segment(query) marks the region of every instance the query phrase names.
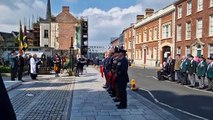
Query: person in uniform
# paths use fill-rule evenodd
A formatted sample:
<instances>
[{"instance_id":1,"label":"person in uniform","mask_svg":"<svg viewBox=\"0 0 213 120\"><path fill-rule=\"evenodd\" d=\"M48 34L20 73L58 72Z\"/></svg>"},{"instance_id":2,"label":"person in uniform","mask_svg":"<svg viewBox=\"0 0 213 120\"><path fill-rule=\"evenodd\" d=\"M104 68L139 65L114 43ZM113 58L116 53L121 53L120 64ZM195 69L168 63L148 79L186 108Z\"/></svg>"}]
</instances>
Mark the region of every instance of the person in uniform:
<instances>
[{"instance_id":1,"label":"person in uniform","mask_svg":"<svg viewBox=\"0 0 213 120\"><path fill-rule=\"evenodd\" d=\"M128 59L124 56L126 56L126 52L128 52L122 48L120 48L119 51L119 59L117 63L116 72L116 79L118 87L118 88L120 95L120 104L116 105L118 109L126 109L127 107L127 90L126 92L127 85L128 81L129 83L128 70Z\"/></svg>"},{"instance_id":2,"label":"person in uniform","mask_svg":"<svg viewBox=\"0 0 213 120\"><path fill-rule=\"evenodd\" d=\"M21 52L20 51L18 58L18 80L20 81L24 81L22 79L24 67L24 63L25 61L22 55L24 54Z\"/></svg>"},{"instance_id":3,"label":"person in uniform","mask_svg":"<svg viewBox=\"0 0 213 120\"><path fill-rule=\"evenodd\" d=\"M16 115L15 113L9 97L3 81L1 74L0 75L0 97L1 95L0 104L0 120L16 120Z\"/></svg>"},{"instance_id":4,"label":"person in uniform","mask_svg":"<svg viewBox=\"0 0 213 120\"><path fill-rule=\"evenodd\" d=\"M15 50L13 50L12 52L11 50L10 58L10 62L11 66L10 64L11 70L11 80L14 81L15 81L16 76L17 78L18 64L18 60L17 55Z\"/></svg>"},{"instance_id":5,"label":"person in uniform","mask_svg":"<svg viewBox=\"0 0 213 120\"><path fill-rule=\"evenodd\" d=\"M198 77L199 81L199 87L197 88L202 89L205 87L204 81L205 79L205 76L207 68L207 64L203 56L201 56L200 58L199 56L200 62L199 64L198 64L196 73Z\"/></svg>"},{"instance_id":6,"label":"person in uniform","mask_svg":"<svg viewBox=\"0 0 213 120\"><path fill-rule=\"evenodd\" d=\"M207 73L206 71L208 82L208 86L207 91L213 91L213 59L211 56L209 59L208 57L208 62Z\"/></svg>"},{"instance_id":7,"label":"person in uniform","mask_svg":"<svg viewBox=\"0 0 213 120\"><path fill-rule=\"evenodd\" d=\"M58 54L56 54L53 61L54 63L54 65L55 77L59 77L59 75L61 67L61 59Z\"/></svg>"},{"instance_id":8,"label":"person in uniform","mask_svg":"<svg viewBox=\"0 0 213 120\"><path fill-rule=\"evenodd\" d=\"M175 72L174 68L175 64L175 60L170 56L168 58L168 64L167 62L168 66L169 78L170 76L169 80L174 81L175 81Z\"/></svg>"},{"instance_id":9,"label":"person in uniform","mask_svg":"<svg viewBox=\"0 0 213 120\"><path fill-rule=\"evenodd\" d=\"M188 86L192 87L195 87L195 81L196 83L195 78L197 64L195 60L194 61L194 56L190 55L189 56L189 62L190 60L187 72L189 76L187 77L189 77L190 85Z\"/></svg>"},{"instance_id":10,"label":"person in uniform","mask_svg":"<svg viewBox=\"0 0 213 120\"><path fill-rule=\"evenodd\" d=\"M189 64L189 60L185 57L187 56L182 56L182 62L180 68L181 66L181 84L183 85L187 85L188 84L188 80L187 77L188 79L187 69Z\"/></svg>"}]
</instances>

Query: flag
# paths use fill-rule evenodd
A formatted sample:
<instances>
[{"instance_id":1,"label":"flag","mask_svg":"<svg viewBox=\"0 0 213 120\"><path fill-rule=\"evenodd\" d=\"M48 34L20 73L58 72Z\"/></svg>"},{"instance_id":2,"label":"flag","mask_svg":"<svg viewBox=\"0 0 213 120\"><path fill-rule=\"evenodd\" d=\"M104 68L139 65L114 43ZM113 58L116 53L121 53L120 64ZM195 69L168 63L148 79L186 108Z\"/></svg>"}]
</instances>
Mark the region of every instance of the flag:
<instances>
[{"instance_id":1,"label":"flag","mask_svg":"<svg viewBox=\"0 0 213 120\"><path fill-rule=\"evenodd\" d=\"M23 46L23 35L22 28L21 19L20 21L20 26L18 38L19 44L19 49L22 50Z\"/></svg>"}]
</instances>

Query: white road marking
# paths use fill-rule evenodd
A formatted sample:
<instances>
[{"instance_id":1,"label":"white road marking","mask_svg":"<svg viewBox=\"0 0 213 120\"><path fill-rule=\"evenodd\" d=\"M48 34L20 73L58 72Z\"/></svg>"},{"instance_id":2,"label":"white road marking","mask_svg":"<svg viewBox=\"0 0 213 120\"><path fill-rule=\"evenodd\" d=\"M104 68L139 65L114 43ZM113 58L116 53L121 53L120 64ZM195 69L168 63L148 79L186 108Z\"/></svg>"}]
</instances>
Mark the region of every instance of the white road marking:
<instances>
[{"instance_id":1,"label":"white road marking","mask_svg":"<svg viewBox=\"0 0 213 120\"><path fill-rule=\"evenodd\" d=\"M191 116L201 119L205 120L209 120L208 119L194 114L180 109L178 108L173 107L167 104L161 102L156 98L154 96L149 90L144 90L146 89L138 88L145 91L149 93L149 95L153 98L155 102L159 104L167 107L178 111Z\"/></svg>"}]
</instances>

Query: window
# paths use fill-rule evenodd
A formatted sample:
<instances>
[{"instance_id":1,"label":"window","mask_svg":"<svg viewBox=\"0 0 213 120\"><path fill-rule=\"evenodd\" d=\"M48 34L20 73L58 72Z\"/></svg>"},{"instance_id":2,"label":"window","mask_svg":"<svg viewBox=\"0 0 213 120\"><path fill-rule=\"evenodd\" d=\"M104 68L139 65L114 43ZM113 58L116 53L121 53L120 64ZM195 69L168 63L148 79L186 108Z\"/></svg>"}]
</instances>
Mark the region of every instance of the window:
<instances>
[{"instance_id":1,"label":"window","mask_svg":"<svg viewBox=\"0 0 213 120\"><path fill-rule=\"evenodd\" d=\"M157 28L158 27L154 28L154 40L157 40L158 39L157 35L158 37L158 32Z\"/></svg>"},{"instance_id":2,"label":"window","mask_svg":"<svg viewBox=\"0 0 213 120\"><path fill-rule=\"evenodd\" d=\"M177 41L181 41L182 37L182 29L181 25L178 25L177 28Z\"/></svg>"},{"instance_id":3,"label":"window","mask_svg":"<svg viewBox=\"0 0 213 120\"><path fill-rule=\"evenodd\" d=\"M190 46L186 46L186 50L185 53L186 51L185 55L188 56L190 53Z\"/></svg>"},{"instance_id":4,"label":"window","mask_svg":"<svg viewBox=\"0 0 213 120\"><path fill-rule=\"evenodd\" d=\"M197 6L198 4L197 9L197 11L202 11L203 9L203 0L197 0Z\"/></svg>"},{"instance_id":5,"label":"window","mask_svg":"<svg viewBox=\"0 0 213 120\"><path fill-rule=\"evenodd\" d=\"M191 22L187 22L186 25L186 40L189 40L191 37Z\"/></svg>"},{"instance_id":6,"label":"window","mask_svg":"<svg viewBox=\"0 0 213 120\"><path fill-rule=\"evenodd\" d=\"M213 7L213 0L210 0L210 7Z\"/></svg>"},{"instance_id":7,"label":"window","mask_svg":"<svg viewBox=\"0 0 213 120\"><path fill-rule=\"evenodd\" d=\"M178 9L178 18L181 18L182 16L182 6L179 6Z\"/></svg>"},{"instance_id":8,"label":"window","mask_svg":"<svg viewBox=\"0 0 213 120\"><path fill-rule=\"evenodd\" d=\"M149 32L149 41L152 41L153 39L152 29L150 29Z\"/></svg>"},{"instance_id":9,"label":"window","mask_svg":"<svg viewBox=\"0 0 213 120\"><path fill-rule=\"evenodd\" d=\"M129 39L131 36L131 31L129 31Z\"/></svg>"},{"instance_id":10,"label":"window","mask_svg":"<svg viewBox=\"0 0 213 120\"><path fill-rule=\"evenodd\" d=\"M48 30L44 30L44 38L48 38Z\"/></svg>"},{"instance_id":11,"label":"window","mask_svg":"<svg viewBox=\"0 0 213 120\"><path fill-rule=\"evenodd\" d=\"M128 41L128 49L131 49L131 41Z\"/></svg>"},{"instance_id":12,"label":"window","mask_svg":"<svg viewBox=\"0 0 213 120\"><path fill-rule=\"evenodd\" d=\"M172 25L168 24L164 24L166 25L163 25L163 36L162 34L163 39L171 37L171 27L170 26Z\"/></svg>"},{"instance_id":13,"label":"window","mask_svg":"<svg viewBox=\"0 0 213 120\"><path fill-rule=\"evenodd\" d=\"M213 57L213 44L210 44L209 47L208 53L208 57Z\"/></svg>"},{"instance_id":14,"label":"window","mask_svg":"<svg viewBox=\"0 0 213 120\"><path fill-rule=\"evenodd\" d=\"M139 43L143 43L142 42L141 32L139 35Z\"/></svg>"},{"instance_id":15,"label":"window","mask_svg":"<svg viewBox=\"0 0 213 120\"><path fill-rule=\"evenodd\" d=\"M143 41L146 42L147 40L147 32L145 30L143 36Z\"/></svg>"},{"instance_id":16,"label":"window","mask_svg":"<svg viewBox=\"0 0 213 120\"><path fill-rule=\"evenodd\" d=\"M177 54L180 54L181 56L181 47L177 47Z\"/></svg>"},{"instance_id":17,"label":"window","mask_svg":"<svg viewBox=\"0 0 213 120\"><path fill-rule=\"evenodd\" d=\"M139 34L137 32L136 37L136 44L140 43L139 42Z\"/></svg>"},{"instance_id":18,"label":"window","mask_svg":"<svg viewBox=\"0 0 213 120\"><path fill-rule=\"evenodd\" d=\"M192 11L192 1L191 0L187 2L187 15L190 15Z\"/></svg>"},{"instance_id":19,"label":"window","mask_svg":"<svg viewBox=\"0 0 213 120\"><path fill-rule=\"evenodd\" d=\"M209 36L213 36L213 15L211 15L210 18L209 23L210 21L209 26Z\"/></svg>"},{"instance_id":20,"label":"window","mask_svg":"<svg viewBox=\"0 0 213 120\"><path fill-rule=\"evenodd\" d=\"M196 36L197 38L201 38L202 36L202 19L201 18L197 20L196 31Z\"/></svg>"}]
</instances>

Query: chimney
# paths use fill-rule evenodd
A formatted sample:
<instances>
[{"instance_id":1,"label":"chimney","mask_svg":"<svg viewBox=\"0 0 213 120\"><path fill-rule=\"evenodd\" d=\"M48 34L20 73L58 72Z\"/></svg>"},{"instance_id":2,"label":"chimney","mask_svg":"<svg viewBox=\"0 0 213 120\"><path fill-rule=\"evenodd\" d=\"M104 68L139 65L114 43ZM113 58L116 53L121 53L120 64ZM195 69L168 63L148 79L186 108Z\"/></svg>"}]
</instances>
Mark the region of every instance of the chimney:
<instances>
[{"instance_id":1,"label":"chimney","mask_svg":"<svg viewBox=\"0 0 213 120\"><path fill-rule=\"evenodd\" d=\"M62 12L67 13L69 13L69 6L63 6L62 8Z\"/></svg>"},{"instance_id":2,"label":"chimney","mask_svg":"<svg viewBox=\"0 0 213 120\"><path fill-rule=\"evenodd\" d=\"M154 12L154 9L150 8L146 8L145 13L146 13L146 17L152 16Z\"/></svg>"},{"instance_id":3,"label":"chimney","mask_svg":"<svg viewBox=\"0 0 213 120\"><path fill-rule=\"evenodd\" d=\"M144 19L144 15L137 15L136 18L137 16L136 21L137 23Z\"/></svg>"}]
</instances>

